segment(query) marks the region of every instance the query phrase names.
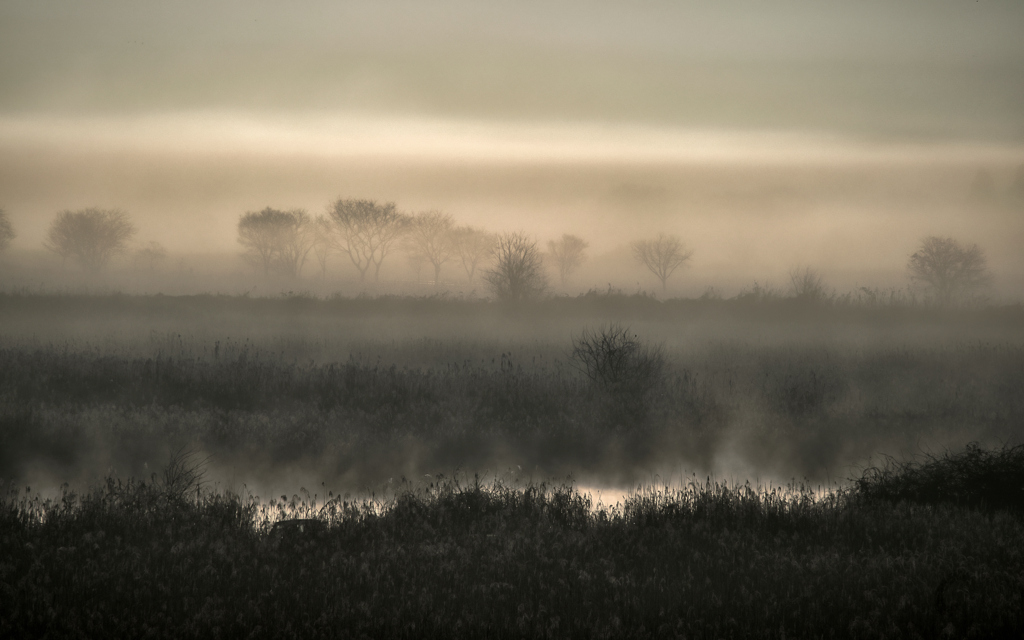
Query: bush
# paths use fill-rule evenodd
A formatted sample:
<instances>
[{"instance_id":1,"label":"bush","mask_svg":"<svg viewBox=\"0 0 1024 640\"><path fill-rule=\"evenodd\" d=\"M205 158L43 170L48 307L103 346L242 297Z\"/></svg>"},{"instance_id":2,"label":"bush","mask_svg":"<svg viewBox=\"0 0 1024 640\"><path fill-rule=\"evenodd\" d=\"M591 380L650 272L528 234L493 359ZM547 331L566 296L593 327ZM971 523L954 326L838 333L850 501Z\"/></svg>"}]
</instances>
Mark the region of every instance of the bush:
<instances>
[{"instance_id":1,"label":"bush","mask_svg":"<svg viewBox=\"0 0 1024 640\"><path fill-rule=\"evenodd\" d=\"M539 298L548 287L543 271L543 259L535 241L523 233L507 233L498 236L492 250L495 261L494 267L484 272L484 278L498 300L514 303Z\"/></svg>"},{"instance_id":2,"label":"bush","mask_svg":"<svg viewBox=\"0 0 1024 640\"><path fill-rule=\"evenodd\" d=\"M646 416L649 395L661 381L665 366L665 357L661 347L644 344L628 327L614 323L596 330L584 329L579 337L574 337L570 357L574 366L588 378L590 382L612 399L614 408L624 411L624 417L642 418Z\"/></svg>"},{"instance_id":3,"label":"bush","mask_svg":"<svg viewBox=\"0 0 1024 640\"><path fill-rule=\"evenodd\" d=\"M858 493L866 499L894 502L904 501L928 504L951 503L959 506L982 509L1005 509L1024 511L1024 445L992 450L981 449L976 443L971 443L960 453L946 452L940 457L928 455L922 460L898 461L890 458L882 468L869 467L856 482Z\"/></svg>"},{"instance_id":4,"label":"bush","mask_svg":"<svg viewBox=\"0 0 1024 640\"><path fill-rule=\"evenodd\" d=\"M793 298L801 302L814 303L826 302L832 297L822 277L816 270L809 267L792 269L789 275Z\"/></svg>"}]
</instances>

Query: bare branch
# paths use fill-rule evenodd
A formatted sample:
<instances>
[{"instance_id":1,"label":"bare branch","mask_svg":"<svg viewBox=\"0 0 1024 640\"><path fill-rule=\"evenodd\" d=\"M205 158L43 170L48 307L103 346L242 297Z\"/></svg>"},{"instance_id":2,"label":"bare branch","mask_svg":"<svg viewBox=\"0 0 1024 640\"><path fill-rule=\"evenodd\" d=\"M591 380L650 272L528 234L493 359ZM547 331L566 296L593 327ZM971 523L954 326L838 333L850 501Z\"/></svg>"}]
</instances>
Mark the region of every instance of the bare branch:
<instances>
[{"instance_id":1,"label":"bare branch","mask_svg":"<svg viewBox=\"0 0 1024 640\"><path fill-rule=\"evenodd\" d=\"M548 288L543 273L541 255L537 248L537 242L522 233L506 233L498 236L492 253L496 261L495 267L486 271L484 277L499 300L517 302L540 296Z\"/></svg>"},{"instance_id":2,"label":"bare branch","mask_svg":"<svg viewBox=\"0 0 1024 640\"><path fill-rule=\"evenodd\" d=\"M576 235L564 234L558 241L548 241L549 254L559 269L560 282L564 288L568 278L582 265L586 258L585 251L590 245Z\"/></svg>"},{"instance_id":3,"label":"bare branch","mask_svg":"<svg viewBox=\"0 0 1024 640\"><path fill-rule=\"evenodd\" d=\"M238 225L238 241L245 249L244 258L256 266L262 267L264 274L269 274L272 270L290 277L298 277L312 247L315 239L312 219L304 210L281 211L268 207L259 212L250 212L241 216Z\"/></svg>"},{"instance_id":4,"label":"bare branch","mask_svg":"<svg viewBox=\"0 0 1024 640\"><path fill-rule=\"evenodd\" d=\"M976 295L991 283L991 278L987 266L987 261L981 249L976 245L962 245L952 238L946 237L931 236L922 240L919 250L910 256L907 267L911 280L933 296L941 304L950 304L959 300L966 300Z\"/></svg>"},{"instance_id":5,"label":"bare branch","mask_svg":"<svg viewBox=\"0 0 1024 640\"><path fill-rule=\"evenodd\" d=\"M453 218L449 215L436 210L419 214L413 218L404 246L413 259L428 262L434 267L434 287L439 286L441 267L457 253L456 243L454 233L455 228Z\"/></svg>"},{"instance_id":6,"label":"bare branch","mask_svg":"<svg viewBox=\"0 0 1024 640\"><path fill-rule=\"evenodd\" d=\"M496 242L495 236L482 230L467 226L454 228L453 237L455 250L467 274L468 280L472 282L476 271L479 265L490 256Z\"/></svg>"},{"instance_id":7,"label":"bare branch","mask_svg":"<svg viewBox=\"0 0 1024 640\"><path fill-rule=\"evenodd\" d=\"M658 277L662 284L664 292L667 288L667 280L676 269L688 262L694 252L686 248L677 236L669 236L663 233L653 240L642 240L634 242L631 246L635 259Z\"/></svg>"},{"instance_id":8,"label":"bare branch","mask_svg":"<svg viewBox=\"0 0 1024 640\"><path fill-rule=\"evenodd\" d=\"M135 233L135 228L131 223L127 213L118 209L108 210L91 208L78 211L64 211L58 214L49 229L44 245L46 249L60 256L65 261L69 258L73 258L86 270L96 272L102 270L113 256L124 251L128 241Z\"/></svg>"},{"instance_id":9,"label":"bare branch","mask_svg":"<svg viewBox=\"0 0 1024 640\"><path fill-rule=\"evenodd\" d=\"M348 256L359 272L361 282L365 280L366 274L370 267L374 267L375 279L379 279L380 266L395 242L405 234L411 222L410 217L397 211L394 203L379 204L371 200L339 199L333 203L328 211L328 215L334 226L334 247Z\"/></svg>"}]
</instances>

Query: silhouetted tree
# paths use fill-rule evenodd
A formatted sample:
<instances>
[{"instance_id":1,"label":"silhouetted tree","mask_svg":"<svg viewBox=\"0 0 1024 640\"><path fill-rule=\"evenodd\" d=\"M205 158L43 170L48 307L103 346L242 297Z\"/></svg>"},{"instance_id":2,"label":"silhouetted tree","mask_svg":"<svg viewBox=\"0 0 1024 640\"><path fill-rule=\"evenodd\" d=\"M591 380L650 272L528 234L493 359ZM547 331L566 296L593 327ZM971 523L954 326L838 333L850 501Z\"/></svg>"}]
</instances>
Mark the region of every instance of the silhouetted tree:
<instances>
[{"instance_id":1,"label":"silhouetted tree","mask_svg":"<svg viewBox=\"0 0 1024 640\"><path fill-rule=\"evenodd\" d=\"M990 283L991 277L988 271L986 259L981 249L976 245L962 245L952 238L947 237L929 236L922 240L919 249L910 256L907 266L911 280L929 293L941 304L949 304L958 300L966 300L976 295Z\"/></svg>"},{"instance_id":2,"label":"silhouetted tree","mask_svg":"<svg viewBox=\"0 0 1024 640\"><path fill-rule=\"evenodd\" d=\"M10 243L16 236L15 232L6 212L2 209L0 209L0 251L6 250Z\"/></svg>"},{"instance_id":3,"label":"silhouetted tree","mask_svg":"<svg viewBox=\"0 0 1024 640\"><path fill-rule=\"evenodd\" d=\"M249 212L240 217L238 225L238 241L245 249L243 257L255 266L262 268L265 275L273 271L291 277L298 277L314 242L312 220L304 210L281 211L268 207L258 212Z\"/></svg>"},{"instance_id":4,"label":"silhouetted tree","mask_svg":"<svg viewBox=\"0 0 1024 640\"><path fill-rule=\"evenodd\" d=\"M830 296L824 281L818 271L809 267L791 269L789 274L791 290L794 298L804 301L813 302L823 301Z\"/></svg>"},{"instance_id":5,"label":"silhouetted tree","mask_svg":"<svg viewBox=\"0 0 1024 640\"><path fill-rule=\"evenodd\" d=\"M333 240L333 230L331 222L328 218L323 215L318 215L313 221L312 231L313 237L312 250L320 270L320 276L321 280L326 280L327 260L332 248Z\"/></svg>"},{"instance_id":6,"label":"silhouetted tree","mask_svg":"<svg viewBox=\"0 0 1024 640\"><path fill-rule=\"evenodd\" d=\"M390 202L381 205L371 200L340 199L332 204L328 212L334 227L334 245L338 250L347 255L360 274L360 281L364 283L366 273L372 264L374 268L375 280L379 280L380 266L395 242L403 236L410 224L410 217L397 211L395 204Z\"/></svg>"},{"instance_id":7,"label":"silhouetted tree","mask_svg":"<svg viewBox=\"0 0 1024 640\"><path fill-rule=\"evenodd\" d=\"M495 260L494 267L484 272L484 277L492 291L499 300L514 302L522 301L540 296L547 287L542 267L542 258L536 242L522 233L507 233L497 236L492 253Z\"/></svg>"},{"instance_id":8,"label":"silhouetted tree","mask_svg":"<svg viewBox=\"0 0 1024 640\"><path fill-rule=\"evenodd\" d=\"M467 226L455 228L452 234L455 250L467 274L468 280L472 282L478 266L490 256L495 245L496 239L494 235L482 230Z\"/></svg>"},{"instance_id":9,"label":"silhouetted tree","mask_svg":"<svg viewBox=\"0 0 1024 640\"><path fill-rule=\"evenodd\" d=\"M641 264L646 267L660 279L663 287L663 293L667 288L667 280L677 268L685 264L692 257L693 251L685 248L681 240L675 236L671 236L661 233L656 239L635 241L631 246L634 257Z\"/></svg>"},{"instance_id":10,"label":"silhouetted tree","mask_svg":"<svg viewBox=\"0 0 1024 640\"><path fill-rule=\"evenodd\" d=\"M280 257L280 270L282 274L291 277L296 277L300 276L305 263L314 245L315 239L315 230L314 221L305 210L297 209L290 212L294 220L293 225L285 236Z\"/></svg>"},{"instance_id":11,"label":"silhouetted tree","mask_svg":"<svg viewBox=\"0 0 1024 640\"><path fill-rule=\"evenodd\" d=\"M456 253L456 249L454 233L455 226L451 216L438 211L429 211L418 215L414 217L405 238L406 248L409 254L431 264L434 269L434 283L435 287L439 286L441 269L444 263L450 260Z\"/></svg>"},{"instance_id":12,"label":"silhouetted tree","mask_svg":"<svg viewBox=\"0 0 1024 640\"><path fill-rule=\"evenodd\" d=\"M590 245L577 236L564 233L560 240L548 242L549 253L559 270L560 282L564 288L568 278L575 272L586 259L585 251Z\"/></svg>"},{"instance_id":13,"label":"silhouetted tree","mask_svg":"<svg viewBox=\"0 0 1024 640\"><path fill-rule=\"evenodd\" d=\"M152 241L135 251L135 260L138 264L145 265L150 271L154 271L157 264L165 260L167 256L167 251L160 242Z\"/></svg>"},{"instance_id":14,"label":"silhouetted tree","mask_svg":"<svg viewBox=\"0 0 1024 640\"><path fill-rule=\"evenodd\" d=\"M111 210L89 208L78 211L62 211L50 225L44 247L62 257L63 261L72 258L88 271L96 272L102 269L112 257L124 251L130 238L136 233L126 212L117 209Z\"/></svg>"}]
</instances>

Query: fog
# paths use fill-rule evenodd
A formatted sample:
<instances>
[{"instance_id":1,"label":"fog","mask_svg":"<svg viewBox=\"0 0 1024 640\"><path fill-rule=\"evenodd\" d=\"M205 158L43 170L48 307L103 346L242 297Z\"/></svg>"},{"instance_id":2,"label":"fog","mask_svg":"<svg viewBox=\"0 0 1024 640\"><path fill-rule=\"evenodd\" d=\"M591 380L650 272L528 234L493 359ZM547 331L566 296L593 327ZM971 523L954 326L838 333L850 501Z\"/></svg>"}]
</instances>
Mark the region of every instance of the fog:
<instances>
[{"instance_id":1,"label":"fog","mask_svg":"<svg viewBox=\"0 0 1024 640\"><path fill-rule=\"evenodd\" d=\"M8 119L0 124L0 191L18 236L5 256L7 286L73 278L67 271L50 273L61 261L41 251L47 229L57 212L93 206L125 208L138 229L133 247L159 240L171 254L163 269L184 265L201 271L218 255L219 272L247 272L236 241L239 216L268 206L322 213L336 197L354 197L393 201L405 212L440 209L460 222L495 231L526 231L542 243L572 232L590 243L588 262L571 283L570 294L605 285L652 290L655 284L629 257L628 242L663 232L679 235L695 252L691 266L676 278L676 295L698 295L709 285L731 294L757 280L785 286L789 269L808 264L838 288L905 286L905 261L925 235L946 235L983 247L995 276L995 295L1013 300L1020 294L1024 259L1018 249L1024 239L1024 156L1018 147L976 143L874 143L842 138L592 126L467 124L450 121L405 121L393 127L380 120L307 119L297 122L213 114L186 116L115 119ZM384 280L412 280L404 259L397 254L384 264ZM355 269L336 258L329 267L332 278L353 278ZM444 274L452 291L467 285L453 264ZM313 286L313 268L307 265L302 283L282 283L283 290ZM130 267L126 256L109 271Z\"/></svg>"},{"instance_id":2,"label":"fog","mask_svg":"<svg viewBox=\"0 0 1024 640\"><path fill-rule=\"evenodd\" d=\"M445 264L438 282L397 247L382 264L379 282L363 282L347 259L334 252L321 279L310 259L296 278L264 273L242 259L239 218L267 207L323 215L334 200L355 198L391 202L408 215L434 210L490 232L524 232L541 247L567 233L588 242L585 263L563 285L548 261L549 294L573 296L593 290L628 309L621 293L649 292L660 299L733 298L755 286L786 294L793 269L811 268L831 293L909 289L907 262L926 236L950 237L983 250L992 279L983 296L996 305L1022 302L1024 270L1024 4L1014 1L834 2L376 2L9 2L0 5L0 205L16 235L0 253L0 342L14 362L18 353L41 349L55 371L67 365L55 344L122 357L125 371L154 356L153 336L185 335L195 350L178 354L183 372L222 341L254 339L266 353L292 353L275 342L283 330L261 316L220 322L219 299L181 300L169 318L124 312L117 297L97 298L113 310L89 325L70 295L68 317L52 317L37 293L236 294L280 298L282 293L311 293L277 300L302 358L342 362L353 349L367 362L439 369L449 364L447 351L416 361L418 340L467 341L461 348L482 360L533 349L563 356L575 330L609 319L604 310L560 316L556 306L541 314L545 322L488 316L393 319L386 304L363 317L360 294L444 295L468 305L493 294L478 278L471 282L454 260ZM694 330L652 312L643 338L667 347L677 374L701 360L728 418L709 408L706 422L723 427L709 454L686 453L701 470L821 473L815 454L838 466L890 441L880 436L839 451L797 443L775 459L758 453L762 412L789 416L751 368L747 388L735 392L729 367L756 359L762 346L813 350L818 309L768 330L737 300L734 324L713 316ZM1012 369L1019 329L991 331L984 309L947 333L929 333L932 317L908 304L895 328L876 318L829 327L820 343L849 359L839 373L856 381L834 399L826 388L817 402L853 424L874 424L875 399L894 415L919 408L900 385L900 368L885 359L910 343L922 388L931 378L933 336L943 364L956 358L957 341L1006 341ZM92 207L123 210L137 233L103 270L91 274L43 247L58 214ZM678 236L694 255L665 285L634 259L630 244L662 233ZM1004 436L1018 409L999 406L1010 394L979 397L954 440L981 434ZM292 316L291 307L338 294L346 300L321 300L326 320L312 328ZM616 482L640 472L603 460L588 480ZM882 390L871 388L875 356L894 381ZM147 263L138 252L153 241L166 248L166 258ZM690 411L691 388L679 388L669 411ZM574 420L589 420L589 396L565 382L582 408ZM750 353L707 355L731 340L741 340ZM74 361L90 394L95 363ZM438 459L419 460L398 460L395 468L420 471ZM800 357L772 355L800 374ZM214 311L200 322L188 314L207 303ZM994 372L982 353L971 371ZM754 435L741 446L728 442L733 432ZM342 325L356 337L331 338ZM675 439L675 413L664 428ZM793 421L813 422L798 408Z\"/></svg>"},{"instance_id":3,"label":"fog","mask_svg":"<svg viewBox=\"0 0 1024 640\"><path fill-rule=\"evenodd\" d=\"M1014 300L1021 290L1024 230L1024 44L1024 9L1016 2L857 3L638 3L362 3L180 3L164 6L119 2L45 4L17 1L0 7L0 202L18 235L3 259L6 286L56 284L39 249L56 212L95 206L125 209L139 229L134 242L161 241L178 263L217 259L231 272L238 217L268 206L320 213L336 197L393 200L404 212L437 209L492 231L523 230L543 242L573 232L590 243L590 259L570 292L606 285L653 289L628 259L628 242L662 232L678 234L696 254L675 295L697 295L709 285L733 293L754 280L785 283L787 271L800 264L815 267L837 288L903 285L906 258L925 235L947 235L982 246L994 271L996 295ZM384 268L387 280L410 280L398 258ZM117 279L99 286L133 287Z\"/></svg>"},{"instance_id":4,"label":"fog","mask_svg":"<svg viewBox=\"0 0 1024 640\"><path fill-rule=\"evenodd\" d=\"M304 2L296 6L272 2L183 2L165 6L122 1L48 3L14 0L0 8L0 77L4 87L0 107L6 112L145 112L216 108L283 111L317 109L495 119L650 122L730 128L843 130L875 135L923 136L948 135L1020 140L1022 88L1017 80L1024 51L1019 35L1024 25L1024 9L1012 0L971 3L940 1L835 3L734 1L729 3L564 1L560 2Z\"/></svg>"}]
</instances>

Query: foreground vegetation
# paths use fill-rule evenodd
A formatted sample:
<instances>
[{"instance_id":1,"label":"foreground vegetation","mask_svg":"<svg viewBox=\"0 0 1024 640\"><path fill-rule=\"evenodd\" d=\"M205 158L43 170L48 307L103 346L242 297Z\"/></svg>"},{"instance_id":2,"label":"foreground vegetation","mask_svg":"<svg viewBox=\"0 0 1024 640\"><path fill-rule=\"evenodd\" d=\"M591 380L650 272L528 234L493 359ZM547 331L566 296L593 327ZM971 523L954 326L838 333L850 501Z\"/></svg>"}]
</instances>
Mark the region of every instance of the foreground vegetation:
<instances>
[{"instance_id":1,"label":"foreground vegetation","mask_svg":"<svg viewBox=\"0 0 1024 640\"><path fill-rule=\"evenodd\" d=\"M81 496L69 492L48 501L12 487L0 504L0 635L7 637L456 637L835 637L839 638L1014 637L1024 623L1024 499L993 505L982 498L999 483L1024 483L1024 447L992 452L978 450L870 471L854 487L816 494L804 487L758 488L694 481L682 487L642 490L614 508L598 508L570 486L520 485L457 477L420 485L404 483L384 495L359 501L328 495L273 499L217 493L201 486L199 469L178 457L163 476L144 482L114 480ZM944 478L947 498L890 490L901 483L917 486L919 477Z\"/></svg>"}]
</instances>

